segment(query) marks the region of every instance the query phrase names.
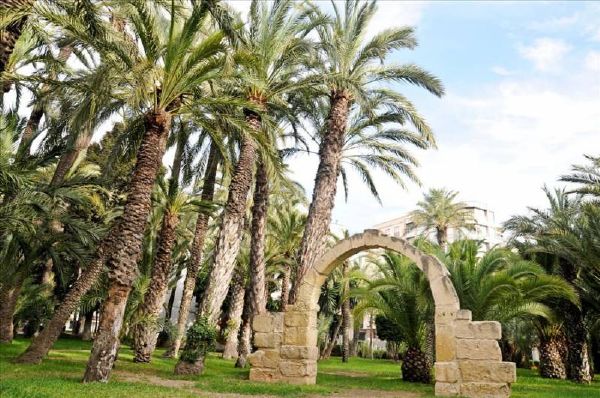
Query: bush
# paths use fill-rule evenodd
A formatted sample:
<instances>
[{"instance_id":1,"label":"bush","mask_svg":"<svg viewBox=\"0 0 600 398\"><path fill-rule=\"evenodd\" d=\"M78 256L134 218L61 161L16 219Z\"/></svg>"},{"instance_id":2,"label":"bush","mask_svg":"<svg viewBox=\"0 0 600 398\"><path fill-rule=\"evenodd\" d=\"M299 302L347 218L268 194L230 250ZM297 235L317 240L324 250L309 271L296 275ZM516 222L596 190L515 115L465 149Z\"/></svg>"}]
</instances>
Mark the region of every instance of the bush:
<instances>
[{"instance_id":1,"label":"bush","mask_svg":"<svg viewBox=\"0 0 600 398\"><path fill-rule=\"evenodd\" d=\"M197 321L188 329L186 336L186 343L180 358L186 362L193 363L205 356L208 352L214 348L217 336L216 328L204 317L195 320Z\"/></svg>"}]
</instances>

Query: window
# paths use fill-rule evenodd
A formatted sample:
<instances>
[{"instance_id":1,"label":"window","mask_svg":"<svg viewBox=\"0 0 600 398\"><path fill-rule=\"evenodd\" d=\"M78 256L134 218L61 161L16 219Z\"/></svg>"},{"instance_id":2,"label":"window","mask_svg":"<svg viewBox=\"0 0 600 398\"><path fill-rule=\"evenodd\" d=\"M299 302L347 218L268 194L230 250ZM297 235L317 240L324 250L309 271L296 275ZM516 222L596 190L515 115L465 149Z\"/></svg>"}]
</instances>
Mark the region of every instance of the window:
<instances>
[{"instance_id":1,"label":"window","mask_svg":"<svg viewBox=\"0 0 600 398\"><path fill-rule=\"evenodd\" d=\"M395 227L394 228L394 236L396 237L400 237L400 228L401 227L397 226Z\"/></svg>"}]
</instances>

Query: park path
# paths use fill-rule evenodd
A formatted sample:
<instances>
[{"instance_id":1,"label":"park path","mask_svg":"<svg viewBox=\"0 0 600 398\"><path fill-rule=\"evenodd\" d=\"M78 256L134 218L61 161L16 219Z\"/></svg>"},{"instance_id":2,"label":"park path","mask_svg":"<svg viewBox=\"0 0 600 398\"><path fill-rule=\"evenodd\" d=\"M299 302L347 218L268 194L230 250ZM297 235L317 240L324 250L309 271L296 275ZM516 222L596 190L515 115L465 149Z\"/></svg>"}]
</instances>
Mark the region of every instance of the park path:
<instances>
[{"instance_id":1,"label":"park path","mask_svg":"<svg viewBox=\"0 0 600 398\"><path fill-rule=\"evenodd\" d=\"M119 380L129 382L149 384L162 387L181 389L196 394L200 397L207 398L279 398L278 396L270 395L255 395L204 391L196 387L196 382L188 380L167 379L148 374L139 374L121 371L117 371L115 374ZM372 390L352 389L334 393L328 396L332 398L417 398L422 397L422 394L414 392ZM323 395L307 395L307 398L323 398Z\"/></svg>"}]
</instances>

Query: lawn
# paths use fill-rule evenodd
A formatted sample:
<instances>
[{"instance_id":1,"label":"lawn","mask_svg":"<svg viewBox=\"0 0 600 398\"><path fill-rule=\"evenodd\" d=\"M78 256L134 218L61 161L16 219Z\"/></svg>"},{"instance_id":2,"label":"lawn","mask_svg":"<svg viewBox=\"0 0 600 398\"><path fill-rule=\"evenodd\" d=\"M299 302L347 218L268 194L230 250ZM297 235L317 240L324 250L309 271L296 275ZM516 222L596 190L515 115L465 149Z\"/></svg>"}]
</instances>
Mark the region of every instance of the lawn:
<instances>
[{"instance_id":1,"label":"lawn","mask_svg":"<svg viewBox=\"0 0 600 398\"><path fill-rule=\"evenodd\" d=\"M433 397L433 386L405 383L399 377L399 364L389 361L354 358L347 364L342 364L339 357L320 362L317 386L295 386L280 384L253 383L247 380L249 370L235 369L231 361L222 360L216 354L208 358L206 373L200 377L180 377L173 375L174 360L162 358L160 349L150 365L132 363L132 352L127 346L122 349L110 383L84 385L80 382L91 344L75 340L61 339L48 358L39 366L13 365L9 360L26 348L27 340L18 339L11 345L0 346L0 397L5 398L59 398L124 397L128 398L145 397L202 397L213 398L220 397L239 398L244 395L252 395L264 398L281 396L290 397L318 397L322 396L345 397L389 397ZM592 386L582 386L564 381L551 381L537 377L533 371L519 370L518 381L513 387L513 397L532 398L559 398L563 397L586 398L600 397L600 380L596 379Z\"/></svg>"}]
</instances>

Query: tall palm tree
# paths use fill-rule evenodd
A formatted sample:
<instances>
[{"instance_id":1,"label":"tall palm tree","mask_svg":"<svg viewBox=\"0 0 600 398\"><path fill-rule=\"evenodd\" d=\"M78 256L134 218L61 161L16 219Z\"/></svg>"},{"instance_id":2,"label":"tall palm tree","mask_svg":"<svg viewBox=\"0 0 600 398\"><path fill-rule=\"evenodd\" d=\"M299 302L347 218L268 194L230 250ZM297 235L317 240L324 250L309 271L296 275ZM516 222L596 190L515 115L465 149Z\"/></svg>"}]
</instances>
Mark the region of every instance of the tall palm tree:
<instances>
[{"instance_id":1,"label":"tall palm tree","mask_svg":"<svg viewBox=\"0 0 600 398\"><path fill-rule=\"evenodd\" d=\"M192 106L197 107L204 93L200 90L202 85L219 74L223 63L222 55L224 48L223 33L219 31L205 34L204 28L208 18L208 9L201 4L192 6L189 17L184 20L175 13L173 4L166 21L159 7L149 13L145 5L135 3L128 11L131 23L144 47L144 54L138 54L138 59L127 59L131 65L150 66L155 81L148 81L145 73L137 75L127 74L135 82L130 103L149 107L144 114L144 132L131 182L127 200L119 229L120 235L107 260L110 284L108 297L103 305L100 325L84 377L85 382L108 380L119 346L119 334L126 303L136 272L136 263L141 251L141 238L150 208L150 193L164 153L173 115L185 113ZM163 23L168 26L168 30L160 30Z\"/></svg>"},{"instance_id":2,"label":"tall palm tree","mask_svg":"<svg viewBox=\"0 0 600 398\"><path fill-rule=\"evenodd\" d=\"M422 228L424 232L435 231L437 243L442 247L446 247L448 242L448 233L451 228L459 231L473 229L474 227L474 221L472 213L467 209L467 205L463 202L459 202L455 200L459 192L442 189L431 189L424 195L424 199L416 204L420 208L414 211L410 214L414 226Z\"/></svg>"},{"instance_id":3,"label":"tall palm tree","mask_svg":"<svg viewBox=\"0 0 600 398\"><path fill-rule=\"evenodd\" d=\"M238 161L229 188L229 196L223 212L222 219L215 247L213 263L210 276L200 304L197 319L205 318L214 324L219 316L221 306L229 288L235 264L235 260L240 248L247 200L251 187L254 165L258 157L259 159L258 169L263 168L273 155L272 147L273 139L269 139L268 134L274 132L267 124L270 111L286 108L284 95L291 90L303 87L295 80L302 66L301 62L310 48L305 41L300 39L300 35L306 33L306 15L296 10L292 0L284 0L272 3L253 1L250 10L250 19L248 31L244 33L243 44L236 52L237 58L245 60L238 79L233 81L245 91L239 94L247 99L249 104L244 111L248 128L242 132ZM263 186L260 190L259 203L264 203L268 190ZM199 372L203 360L199 358L196 362ZM263 143L259 157L257 153L258 143ZM266 184L266 178L260 178L259 183Z\"/></svg>"},{"instance_id":4,"label":"tall palm tree","mask_svg":"<svg viewBox=\"0 0 600 398\"><path fill-rule=\"evenodd\" d=\"M322 78L327 83L323 89L329 97L329 108L327 120L327 126L319 147L319 161L307 223L299 253L299 281L304 276L321 254L324 246L324 237L328 232L336 191L349 115L352 104L357 103L367 115L371 109L369 103L374 96L386 95L394 98L395 110L403 114L402 122L407 121L415 126L420 137L430 143L434 142L430 128L420 116L413 105L402 94L379 88L381 83L394 81L411 83L424 88L440 97L443 93L442 84L437 78L415 65L387 65L383 63L388 55L394 50L402 48L414 48L416 44L412 28L405 27L385 30L369 40L365 36L368 25L376 11L376 2L368 2L347 0L343 11L333 2L335 17L330 23L319 26L317 30L322 48ZM295 301L299 284L295 283L290 300Z\"/></svg>"}]
</instances>

